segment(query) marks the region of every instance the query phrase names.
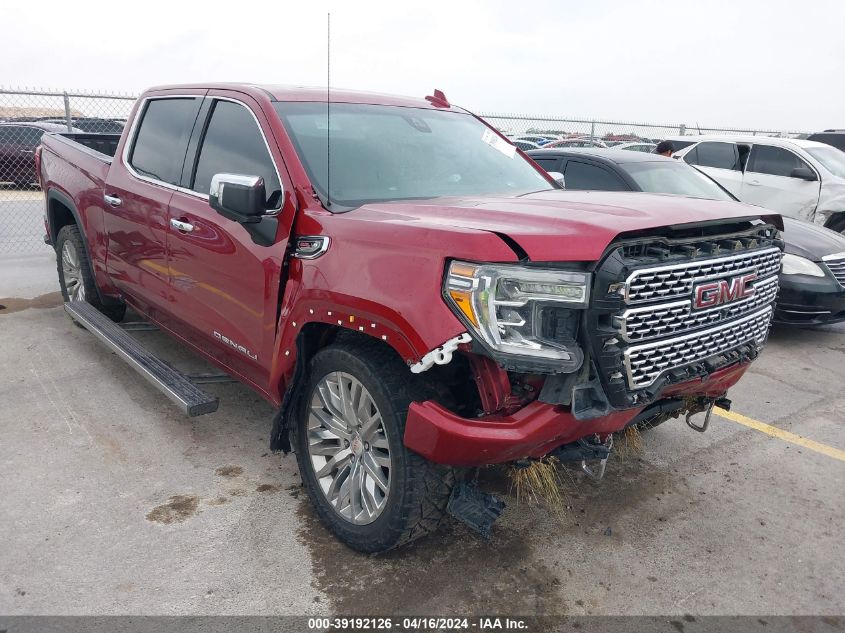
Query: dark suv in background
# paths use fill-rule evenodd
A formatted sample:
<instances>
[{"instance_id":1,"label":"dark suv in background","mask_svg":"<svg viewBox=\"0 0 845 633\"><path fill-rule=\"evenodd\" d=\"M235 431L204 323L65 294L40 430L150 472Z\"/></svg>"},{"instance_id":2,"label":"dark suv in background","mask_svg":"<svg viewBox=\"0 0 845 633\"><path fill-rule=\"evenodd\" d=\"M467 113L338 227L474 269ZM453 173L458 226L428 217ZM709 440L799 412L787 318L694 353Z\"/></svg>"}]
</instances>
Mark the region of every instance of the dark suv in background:
<instances>
[{"instance_id":1,"label":"dark suv in background","mask_svg":"<svg viewBox=\"0 0 845 633\"><path fill-rule=\"evenodd\" d=\"M828 129L823 132L810 135L807 139L808 140L820 142L828 144L840 150L845 151L845 129Z\"/></svg>"},{"instance_id":2,"label":"dark suv in background","mask_svg":"<svg viewBox=\"0 0 845 633\"><path fill-rule=\"evenodd\" d=\"M35 149L40 144L43 134L47 132L68 132L67 125L38 121L31 122L10 122L0 123L0 183L12 183L19 188L30 186L37 181L35 167Z\"/></svg>"}]
</instances>

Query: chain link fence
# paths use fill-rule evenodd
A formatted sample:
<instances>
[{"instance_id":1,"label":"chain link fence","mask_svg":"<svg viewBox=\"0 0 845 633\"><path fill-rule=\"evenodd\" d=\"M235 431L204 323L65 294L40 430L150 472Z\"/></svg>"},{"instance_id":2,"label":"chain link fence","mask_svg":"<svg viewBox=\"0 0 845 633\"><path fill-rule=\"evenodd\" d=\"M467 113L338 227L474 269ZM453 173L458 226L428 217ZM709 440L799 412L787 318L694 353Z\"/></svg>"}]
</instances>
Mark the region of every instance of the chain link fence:
<instances>
[{"instance_id":1,"label":"chain link fence","mask_svg":"<svg viewBox=\"0 0 845 633\"><path fill-rule=\"evenodd\" d=\"M39 189L35 172L34 152L44 132L121 134L136 96L130 95L57 91L12 90L0 88L0 255L43 252L43 195ZM671 136L704 133L724 133L785 136L801 136L798 132L689 126L682 124L649 124L488 113L481 115L524 149L542 146L617 146L640 151L651 151L658 141Z\"/></svg>"},{"instance_id":2,"label":"chain link fence","mask_svg":"<svg viewBox=\"0 0 845 633\"><path fill-rule=\"evenodd\" d=\"M680 123L675 124L639 123L582 119L573 119L545 116L531 116L512 114L488 113L480 115L524 150L542 147L617 147L640 151L652 151L658 142L667 138L695 134L725 134L794 137L806 137L806 133L781 130L764 130L747 128L705 127Z\"/></svg>"},{"instance_id":3,"label":"chain link fence","mask_svg":"<svg viewBox=\"0 0 845 633\"><path fill-rule=\"evenodd\" d=\"M34 152L43 134L52 132L69 133L121 133L135 99L128 95L16 90L0 89L0 254L26 254L43 251L43 194L39 189L35 172Z\"/></svg>"}]
</instances>

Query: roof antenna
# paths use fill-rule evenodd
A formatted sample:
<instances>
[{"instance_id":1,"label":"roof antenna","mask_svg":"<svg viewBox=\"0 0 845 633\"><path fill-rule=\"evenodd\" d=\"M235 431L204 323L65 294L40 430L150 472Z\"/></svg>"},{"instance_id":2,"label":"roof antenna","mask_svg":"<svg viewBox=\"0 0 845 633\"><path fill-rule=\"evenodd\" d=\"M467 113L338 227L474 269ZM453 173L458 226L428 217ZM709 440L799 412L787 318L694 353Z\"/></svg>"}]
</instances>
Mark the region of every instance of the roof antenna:
<instances>
[{"instance_id":1,"label":"roof antenna","mask_svg":"<svg viewBox=\"0 0 845 633\"><path fill-rule=\"evenodd\" d=\"M331 207L331 183L330 174L331 170L330 151L330 133L331 129L330 114L330 105L331 101L330 92L330 39L331 35L330 28L330 11L327 15L327 184L326 201L327 207Z\"/></svg>"}]
</instances>

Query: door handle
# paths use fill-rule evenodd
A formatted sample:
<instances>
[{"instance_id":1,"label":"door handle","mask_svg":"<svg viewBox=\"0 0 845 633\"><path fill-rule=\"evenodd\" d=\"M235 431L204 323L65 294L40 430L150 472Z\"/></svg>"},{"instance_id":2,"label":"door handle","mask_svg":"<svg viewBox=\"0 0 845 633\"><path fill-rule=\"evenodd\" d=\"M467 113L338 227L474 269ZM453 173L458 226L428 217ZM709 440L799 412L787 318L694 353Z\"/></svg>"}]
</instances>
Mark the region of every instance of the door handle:
<instances>
[{"instance_id":1,"label":"door handle","mask_svg":"<svg viewBox=\"0 0 845 633\"><path fill-rule=\"evenodd\" d=\"M748 183L749 185L754 186L760 186L761 183L757 180L749 180Z\"/></svg>"},{"instance_id":2,"label":"door handle","mask_svg":"<svg viewBox=\"0 0 845 633\"><path fill-rule=\"evenodd\" d=\"M104 194L104 201L108 204L113 207L117 207L121 205L123 201L119 197L106 194Z\"/></svg>"},{"instance_id":3,"label":"door handle","mask_svg":"<svg viewBox=\"0 0 845 633\"><path fill-rule=\"evenodd\" d=\"M170 219L170 226L180 231L188 233L194 231L194 225L187 222L182 221L175 219Z\"/></svg>"}]
</instances>

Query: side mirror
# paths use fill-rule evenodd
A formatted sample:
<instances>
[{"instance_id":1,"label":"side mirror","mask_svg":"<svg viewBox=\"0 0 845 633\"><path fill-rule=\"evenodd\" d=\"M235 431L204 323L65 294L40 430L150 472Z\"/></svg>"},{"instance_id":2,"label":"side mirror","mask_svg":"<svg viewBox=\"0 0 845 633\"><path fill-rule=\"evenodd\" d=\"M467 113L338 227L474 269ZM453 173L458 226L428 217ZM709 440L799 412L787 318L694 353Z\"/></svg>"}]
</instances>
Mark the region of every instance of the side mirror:
<instances>
[{"instance_id":1,"label":"side mirror","mask_svg":"<svg viewBox=\"0 0 845 633\"><path fill-rule=\"evenodd\" d=\"M266 210L266 195L263 177L221 173L212 177L209 194L209 203L212 208L228 219L242 223L257 223Z\"/></svg>"},{"instance_id":2,"label":"side mirror","mask_svg":"<svg viewBox=\"0 0 845 633\"><path fill-rule=\"evenodd\" d=\"M807 181L817 181L818 179L815 173L811 169L804 167L800 167L792 170L789 177L801 179Z\"/></svg>"},{"instance_id":3,"label":"side mirror","mask_svg":"<svg viewBox=\"0 0 845 633\"><path fill-rule=\"evenodd\" d=\"M547 172L561 187L561 188L565 188L565 178L563 173L557 172Z\"/></svg>"}]
</instances>

